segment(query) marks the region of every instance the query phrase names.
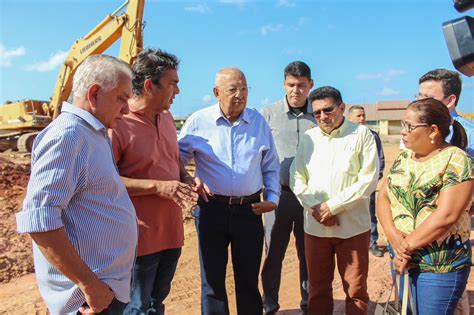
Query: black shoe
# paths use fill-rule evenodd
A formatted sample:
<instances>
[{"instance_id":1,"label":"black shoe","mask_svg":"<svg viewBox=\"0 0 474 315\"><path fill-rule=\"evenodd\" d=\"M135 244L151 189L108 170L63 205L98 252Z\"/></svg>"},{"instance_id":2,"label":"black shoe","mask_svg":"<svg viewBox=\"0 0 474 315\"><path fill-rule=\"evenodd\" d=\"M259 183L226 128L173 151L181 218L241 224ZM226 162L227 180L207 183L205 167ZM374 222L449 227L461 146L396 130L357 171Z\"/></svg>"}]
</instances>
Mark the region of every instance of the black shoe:
<instances>
[{"instance_id":1,"label":"black shoe","mask_svg":"<svg viewBox=\"0 0 474 315\"><path fill-rule=\"evenodd\" d=\"M376 244L373 244L369 249L372 254L373 255L377 257L383 257L383 253L378 247Z\"/></svg>"}]
</instances>

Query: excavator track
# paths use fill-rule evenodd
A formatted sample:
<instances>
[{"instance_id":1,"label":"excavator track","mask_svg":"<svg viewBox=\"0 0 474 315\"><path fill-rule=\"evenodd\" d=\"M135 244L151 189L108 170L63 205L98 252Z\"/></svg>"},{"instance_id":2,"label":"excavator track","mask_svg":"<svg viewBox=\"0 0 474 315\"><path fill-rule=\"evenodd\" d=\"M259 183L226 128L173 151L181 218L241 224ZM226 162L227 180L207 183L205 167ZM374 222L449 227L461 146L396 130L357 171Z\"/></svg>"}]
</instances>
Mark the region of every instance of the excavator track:
<instances>
[{"instance_id":1,"label":"excavator track","mask_svg":"<svg viewBox=\"0 0 474 315\"><path fill-rule=\"evenodd\" d=\"M40 132L30 132L32 133L27 133L22 135L18 138L17 147L18 151L21 153L31 153L33 145L34 140L39 133Z\"/></svg>"}]
</instances>

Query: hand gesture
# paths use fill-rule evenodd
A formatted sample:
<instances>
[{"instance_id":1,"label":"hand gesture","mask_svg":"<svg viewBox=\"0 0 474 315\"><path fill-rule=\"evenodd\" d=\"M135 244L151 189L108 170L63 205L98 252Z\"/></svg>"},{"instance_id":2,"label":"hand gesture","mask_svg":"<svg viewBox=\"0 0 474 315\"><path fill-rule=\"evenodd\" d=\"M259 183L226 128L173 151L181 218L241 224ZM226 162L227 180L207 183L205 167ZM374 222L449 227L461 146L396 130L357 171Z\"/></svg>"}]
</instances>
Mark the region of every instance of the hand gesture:
<instances>
[{"instance_id":1,"label":"hand gesture","mask_svg":"<svg viewBox=\"0 0 474 315\"><path fill-rule=\"evenodd\" d=\"M189 183L192 187L195 192L206 202L208 202L208 196L213 196L213 194L205 183L204 183L197 177L192 177L190 176L185 179L189 179Z\"/></svg>"},{"instance_id":2,"label":"hand gesture","mask_svg":"<svg viewBox=\"0 0 474 315\"><path fill-rule=\"evenodd\" d=\"M339 226L339 224L340 224L338 219L337 216L332 216L326 219L321 221L320 223L324 225L329 227L330 226L335 226L333 225Z\"/></svg>"},{"instance_id":3,"label":"hand gesture","mask_svg":"<svg viewBox=\"0 0 474 315\"><path fill-rule=\"evenodd\" d=\"M98 279L94 283L81 289L83 291L87 306L80 307L79 312L83 314L95 314L99 313L108 307L111 303L115 295L113 291L103 282Z\"/></svg>"},{"instance_id":4,"label":"hand gesture","mask_svg":"<svg viewBox=\"0 0 474 315\"><path fill-rule=\"evenodd\" d=\"M311 207L312 211L312 215L315 219L317 221L321 224L322 224L326 226L330 226L339 225L339 221L337 217L337 216L332 215L329 208L325 202L322 203Z\"/></svg>"},{"instance_id":5,"label":"hand gesture","mask_svg":"<svg viewBox=\"0 0 474 315\"><path fill-rule=\"evenodd\" d=\"M157 190L163 197L174 201L177 205L183 209L191 208L197 202L198 198L198 194L191 185L177 181L161 181L157 188Z\"/></svg>"},{"instance_id":6,"label":"hand gesture","mask_svg":"<svg viewBox=\"0 0 474 315\"><path fill-rule=\"evenodd\" d=\"M406 259L397 255L396 254L392 261L394 270L399 274L403 274L407 267L410 260L408 259Z\"/></svg>"},{"instance_id":7,"label":"hand gesture","mask_svg":"<svg viewBox=\"0 0 474 315\"><path fill-rule=\"evenodd\" d=\"M387 237L396 255L407 260L411 259L411 254L413 251L410 246L406 240L407 235L397 229L391 233L387 233Z\"/></svg>"},{"instance_id":8,"label":"hand gesture","mask_svg":"<svg viewBox=\"0 0 474 315\"><path fill-rule=\"evenodd\" d=\"M262 202L260 202L251 204L252 211L257 215L260 215L266 212L272 211L273 210L277 208L277 206L274 202L264 201Z\"/></svg>"}]
</instances>

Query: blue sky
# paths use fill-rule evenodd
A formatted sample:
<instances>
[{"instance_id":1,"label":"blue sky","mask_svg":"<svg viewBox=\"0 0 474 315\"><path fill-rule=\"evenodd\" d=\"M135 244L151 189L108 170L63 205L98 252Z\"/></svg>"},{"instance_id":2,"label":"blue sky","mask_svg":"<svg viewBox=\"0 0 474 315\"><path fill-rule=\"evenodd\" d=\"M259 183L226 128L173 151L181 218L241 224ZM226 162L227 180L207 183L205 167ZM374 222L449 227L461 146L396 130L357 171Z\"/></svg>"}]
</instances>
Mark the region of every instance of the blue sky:
<instances>
[{"instance_id":1,"label":"blue sky","mask_svg":"<svg viewBox=\"0 0 474 315\"><path fill-rule=\"evenodd\" d=\"M290 61L301 60L311 66L315 86L331 85L339 89L347 103L373 103L379 100L412 99L418 88L418 77L435 67L453 69L442 31L442 22L464 16L454 9L451 0L362 0L344 1L334 0L296 1L292 0L256 1L233 0L207 1L170 1L146 0L144 18L146 25L144 32L145 47L161 48L177 55L181 60L179 73L181 92L176 98L171 110L175 116L187 115L215 102L212 91L215 74L221 67L234 66L244 70L250 88L248 106L258 108L283 98L283 69ZM122 4L122 0L1 0L0 6L0 103L27 98L48 100L51 95L60 66L73 42L87 33L106 16ZM463 91L458 109L462 112L474 112L474 79L463 76ZM119 55L116 45L105 53Z\"/></svg>"}]
</instances>

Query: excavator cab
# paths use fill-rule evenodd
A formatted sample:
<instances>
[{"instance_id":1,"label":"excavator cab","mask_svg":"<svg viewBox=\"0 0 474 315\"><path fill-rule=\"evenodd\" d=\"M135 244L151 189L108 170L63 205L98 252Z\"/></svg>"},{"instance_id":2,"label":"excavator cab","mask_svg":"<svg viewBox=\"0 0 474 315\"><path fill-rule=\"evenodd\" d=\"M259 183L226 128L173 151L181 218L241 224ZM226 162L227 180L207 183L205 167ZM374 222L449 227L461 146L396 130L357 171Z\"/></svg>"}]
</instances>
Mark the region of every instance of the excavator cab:
<instances>
[{"instance_id":1,"label":"excavator cab","mask_svg":"<svg viewBox=\"0 0 474 315\"><path fill-rule=\"evenodd\" d=\"M43 110L43 105L44 101L32 100L24 100L20 101L14 102L0 106L0 130L16 130L22 128L41 129L47 126L52 120Z\"/></svg>"},{"instance_id":2,"label":"excavator cab","mask_svg":"<svg viewBox=\"0 0 474 315\"><path fill-rule=\"evenodd\" d=\"M68 100L71 93L73 76L77 68L87 56L102 53L121 37L120 53L119 58L127 63L132 64L135 58L143 48L142 24L144 5L145 0L126 0L121 6L112 13L108 15L84 37L74 41L67 57L59 72L50 102L31 100L26 100L0 105L0 152L10 149L17 150L21 152L31 152L34 137L54 119L59 115L62 102Z\"/></svg>"},{"instance_id":3,"label":"excavator cab","mask_svg":"<svg viewBox=\"0 0 474 315\"><path fill-rule=\"evenodd\" d=\"M52 120L51 116L44 112L43 107L43 101L33 100L24 100L10 103L0 106L0 151L4 151L10 149L26 152L31 152L32 145L35 137L39 131L47 126Z\"/></svg>"}]
</instances>

